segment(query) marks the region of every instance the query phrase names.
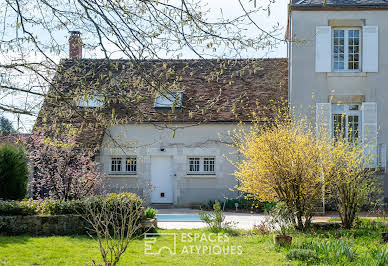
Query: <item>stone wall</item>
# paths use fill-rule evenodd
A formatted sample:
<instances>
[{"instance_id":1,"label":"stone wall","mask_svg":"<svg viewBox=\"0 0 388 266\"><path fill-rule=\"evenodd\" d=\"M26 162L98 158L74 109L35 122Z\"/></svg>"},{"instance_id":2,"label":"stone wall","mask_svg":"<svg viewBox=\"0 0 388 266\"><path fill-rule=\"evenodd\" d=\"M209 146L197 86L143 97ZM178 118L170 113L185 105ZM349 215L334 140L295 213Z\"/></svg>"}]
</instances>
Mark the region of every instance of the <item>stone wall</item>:
<instances>
[{"instance_id":1,"label":"stone wall","mask_svg":"<svg viewBox=\"0 0 388 266\"><path fill-rule=\"evenodd\" d=\"M34 235L43 235L47 236L54 235L67 235L86 234L88 228L91 228L86 221L79 215L49 215L45 216L41 215L33 215L29 216L0 216L0 234L13 235L23 234ZM143 232L149 232L157 228L157 219L144 219L143 217L140 229Z\"/></svg>"},{"instance_id":2,"label":"stone wall","mask_svg":"<svg viewBox=\"0 0 388 266\"><path fill-rule=\"evenodd\" d=\"M77 215L57 215L41 216L36 215L32 216L0 216L0 233L13 235L16 234L44 235L65 235L84 234L86 233L87 223L81 216Z\"/></svg>"}]
</instances>

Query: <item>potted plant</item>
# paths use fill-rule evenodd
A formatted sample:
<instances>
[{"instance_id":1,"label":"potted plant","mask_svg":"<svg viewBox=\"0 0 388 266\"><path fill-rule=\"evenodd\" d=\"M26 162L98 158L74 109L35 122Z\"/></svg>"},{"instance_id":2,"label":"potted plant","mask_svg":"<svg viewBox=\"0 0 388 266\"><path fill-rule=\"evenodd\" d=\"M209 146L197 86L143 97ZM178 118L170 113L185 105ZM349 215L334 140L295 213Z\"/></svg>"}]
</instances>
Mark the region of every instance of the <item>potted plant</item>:
<instances>
[{"instance_id":1,"label":"potted plant","mask_svg":"<svg viewBox=\"0 0 388 266\"><path fill-rule=\"evenodd\" d=\"M142 227L144 227L144 229L152 230L157 228L157 218L156 220L157 211L156 209L148 207L144 212L144 216L145 220L143 221L142 222Z\"/></svg>"},{"instance_id":2,"label":"potted plant","mask_svg":"<svg viewBox=\"0 0 388 266\"><path fill-rule=\"evenodd\" d=\"M287 234L288 230L293 226L294 222L294 217L293 213L292 213L284 202L278 202L274 208L270 211L271 222L275 230L279 231L281 233L279 234L275 234L274 237L274 244L277 246L283 246L290 245L292 241L292 236L288 235Z\"/></svg>"}]
</instances>

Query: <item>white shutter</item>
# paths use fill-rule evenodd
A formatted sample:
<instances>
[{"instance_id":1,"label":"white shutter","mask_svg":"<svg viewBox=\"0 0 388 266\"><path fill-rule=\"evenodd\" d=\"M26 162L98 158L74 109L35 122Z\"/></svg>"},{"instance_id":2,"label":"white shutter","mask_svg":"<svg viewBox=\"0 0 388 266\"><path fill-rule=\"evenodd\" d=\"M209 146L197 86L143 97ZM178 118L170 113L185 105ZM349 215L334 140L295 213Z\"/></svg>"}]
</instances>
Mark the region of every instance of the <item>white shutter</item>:
<instances>
[{"instance_id":1,"label":"white shutter","mask_svg":"<svg viewBox=\"0 0 388 266\"><path fill-rule=\"evenodd\" d=\"M332 132L331 127L332 129L331 122L331 103L316 103L316 126L317 136L318 136L322 134L327 134L327 136L331 136Z\"/></svg>"},{"instance_id":2,"label":"white shutter","mask_svg":"<svg viewBox=\"0 0 388 266\"><path fill-rule=\"evenodd\" d=\"M371 166L373 168L377 168L377 106L375 102L362 102L362 140L364 145L366 145L365 150L365 154L373 156L373 162Z\"/></svg>"},{"instance_id":3,"label":"white shutter","mask_svg":"<svg viewBox=\"0 0 388 266\"><path fill-rule=\"evenodd\" d=\"M379 167L385 170L383 171L386 172L386 145L384 144L379 144L378 147L379 148L378 153L378 167Z\"/></svg>"},{"instance_id":4,"label":"white shutter","mask_svg":"<svg viewBox=\"0 0 388 266\"><path fill-rule=\"evenodd\" d=\"M378 26L363 26L363 34L362 38L363 42L362 53L362 71L365 72L378 72Z\"/></svg>"},{"instance_id":5,"label":"white shutter","mask_svg":"<svg viewBox=\"0 0 388 266\"><path fill-rule=\"evenodd\" d=\"M317 26L316 29L316 51L315 66L316 72L331 72L331 37L331 27L329 26Z\"/></svg>"}]
</instances>

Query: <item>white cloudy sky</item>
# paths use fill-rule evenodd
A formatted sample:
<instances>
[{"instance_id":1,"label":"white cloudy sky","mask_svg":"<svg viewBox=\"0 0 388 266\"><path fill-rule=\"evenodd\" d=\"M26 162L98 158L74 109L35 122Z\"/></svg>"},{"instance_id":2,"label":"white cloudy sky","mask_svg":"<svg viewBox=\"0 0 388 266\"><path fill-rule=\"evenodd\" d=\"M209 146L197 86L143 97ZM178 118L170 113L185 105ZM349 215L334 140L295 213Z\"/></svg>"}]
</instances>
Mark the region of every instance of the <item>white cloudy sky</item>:
<instances>
[{"instance_id":1,"label":"white cloudy sky","mask_svg":"<svg viewBox=\"0 0 388 266\"><path fill-rule=\"evenodd\" d=\"M278 37L280 38L284 38L285 29L287 24L287 5L290 0L256 0L258 6L268 4L266 3L271 2L269 15L266 11L252 17L256 23L266 30L270 29L278 24L282 29ZM225 18L231 18L243 14L243 10L242 10L238 0L202 0L207 3L207 6L210 10L210 20L212 17L216 18L220 16L221 12ZM12 114L3 113L3 115L10 119L14 123L14 127L23 132L27 132L30 131L34 123L34 118L26 116L19 116L19 124L18 121L18 117ZM246 56L255 58L268 57L287 57L286 43L280 43L277 48L273 48L269 51L257 52L251 52ZM7 98L7 102L10 104L21 102L27 100L21 96L15 95L10 98ZM253 0L241 0L248 9L250 5L253 9ZM254 35L258 30L253 26L248 28L249 32ZM94 52L85 50L84 53L85 57L90 57ZM190 58L190 54L183 54L183 58ZM62 42L66 43L67 41L64 36ZM2 98L0 94L0 101Z\"/></svg>"}]
</instances>

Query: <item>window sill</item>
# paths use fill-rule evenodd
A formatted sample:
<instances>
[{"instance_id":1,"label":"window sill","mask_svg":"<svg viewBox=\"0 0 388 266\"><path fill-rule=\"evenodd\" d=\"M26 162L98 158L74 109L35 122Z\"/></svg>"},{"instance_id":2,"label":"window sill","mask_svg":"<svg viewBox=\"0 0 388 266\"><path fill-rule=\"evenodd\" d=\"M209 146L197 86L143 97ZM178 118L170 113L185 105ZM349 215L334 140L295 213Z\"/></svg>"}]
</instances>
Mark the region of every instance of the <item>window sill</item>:
<instances>
[{"instance_id":1,"label":"window sill","mask_svg":"<svg viewBox=\"0 0 388 266\"><path fill-rule=\"evenodd\" d=\"M367 75L367 73L365 72L328 72L327 75L329 77L366 77Z\"/></svg>"},{"instance_id":2,"label":"window sill","mask_svg":"<svg viewBox=\"0 0 388 266\"><path fill-rule=\"evenodd\" d=\"M111 177L125 177L138 178L138 175L137 174L125 173L126 172L122 173L110 173L112 172L108 173L108 176Z\"/></svg>"},{"instance_id":3,"label":"window sill","mask_svg":"<svg viewBox=\"0 0 388 266\"><path fill-rule=\"evenodd\" d=\"M217 177L216 174L187 174L183 177L188 178L200 178L198 179L202 178L209 179L209 178L214 179Z\"/></svg>"}]
</instances>

